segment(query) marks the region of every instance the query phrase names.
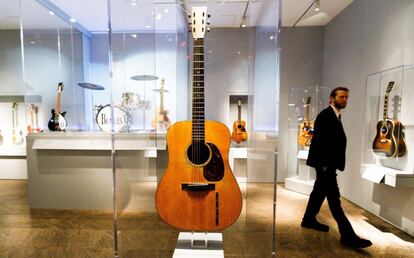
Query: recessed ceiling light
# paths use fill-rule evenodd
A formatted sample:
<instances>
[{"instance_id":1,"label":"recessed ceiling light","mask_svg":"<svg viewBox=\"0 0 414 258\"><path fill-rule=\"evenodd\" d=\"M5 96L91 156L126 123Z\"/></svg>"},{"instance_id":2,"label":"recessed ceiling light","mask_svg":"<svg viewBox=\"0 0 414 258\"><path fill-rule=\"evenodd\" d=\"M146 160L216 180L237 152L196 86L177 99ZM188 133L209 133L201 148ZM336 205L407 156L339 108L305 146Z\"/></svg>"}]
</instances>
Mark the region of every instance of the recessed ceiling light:
<instances>
[{"instance_id":1,"label":"recessed ceiling light","mask_svg":"<svg viewBox=\"0 0 414 258\"><path fill-rule=\"evenodd\" d=\"M51 11L49 11L49 14L53 16L54 14L55 16L55 13Z\"/></svg>"},{"instance_id":2,"label":"recessed ceiling light","mask_svg":"<svg viewBox=\"0 0 414 258\"><path fill-rule=\"evenodd\" d=\"M132 6L136 6L138 4L136 2L132 2L131 4Z\"/></svg>"},{"instance_id":3,"label":"recessed ceiling light","mask_svg":"<svg viewBox=\"0 0 414 258\"><path fill-rule=\"evenodd\" d=\"M275 39L274 38L274 36L272 35L268 38L271 40Z\"/></svg>"},{"instance_id":4,"label":"recessed ceiling light","mask_svg":"<svg viewBox=\"0 0 414 258\"><path fill-rule=\"evenodd\" d=\"M70 22L75 23L76 21L76 19L72 18L70 18Z\"/></svg>"},{"instance_id":5,"label":"recessed ceiling light","mask_svg":"<svg viewBox=\"0 0 414 258\"><path fill-rule=\"evenodd\" d=\"M30 41L30 44L35 44L35 42L34 41Z\"/></svg>"},{"instance_id":6,"label":"recessed ceiling light","mask_svg":"<svg viewBox=\"0 0 414 258\"><path fill-rule=\"evenodd\" d=\"M159 12L156 16L157 21L158 20L161 20L162 18L162 16Z\"/></svg>"},{"instance_id":7,"label":"recessed ceiling light","mask_svg":"<svg viewBox=\"0 0 414 258\"><path fill-rule=\"evenodd\" d=\"M167 9L168 8L164 9L164 13L168 13L170 11Z\"/></svg>"},{"instance_id":8,"label":"recessed ceiling light","mask_svg":"<svg viewBox=\"0 0 414 258\"><path fill-rule=\"evenodd\" d=\"M131 34L132 39L133 38L137 38L137 34Z\"/></svg>"},{"instance_id":9,"label":"recessed ceiling light","mask_svg":"<svg viewBox=\"0 0 414 258\"><path fill-rule=\"evenodd\" d=\"M152 27L148 25L143 26L147 29L150 29Z\"/></svg>"}]
</instances>

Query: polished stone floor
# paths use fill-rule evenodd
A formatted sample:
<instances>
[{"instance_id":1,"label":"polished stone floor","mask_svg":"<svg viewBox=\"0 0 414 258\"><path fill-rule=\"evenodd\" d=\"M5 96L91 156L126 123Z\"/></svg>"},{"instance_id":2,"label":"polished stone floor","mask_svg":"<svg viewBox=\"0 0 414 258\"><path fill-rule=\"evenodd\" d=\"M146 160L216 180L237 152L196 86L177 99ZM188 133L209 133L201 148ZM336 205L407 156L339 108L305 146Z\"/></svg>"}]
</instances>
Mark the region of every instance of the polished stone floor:
<instances>
[{"instance_id":1,"label":"polished stone floor","mask_svg":"<svg viewBox=\"0 0 414 258\"><path fill-rule=\"evenodd\" d=\"M46 210L30 210L28 206L27 189L27 182L19 180L1 180L0 185L0 258L11 257L25 258L74 257L114 257L112 211ZM349 202L343 199L343 206L356 232L361 236L370 239L374 246L361 250L354 250L340 244L338 231L325 202L318 219L332 228L328 234L300 228L300 221L307 202L307 196L286 190L279 184L277 194L276 257L345 257L414 257L414 238ZM175 246L178 231L169 227L159 220L155 212L153 197L155 190L155 183L132 183L131 187L132 197L128 206L120 212L118 227L119 235L119 257L141 257L145 258L160 257L171 257ZM225 257L271 257L272 245L272 227L273 193L272 184L242 184L245 200L242 214L237 222L223 232Z\"/></svg>"}]
</instances>

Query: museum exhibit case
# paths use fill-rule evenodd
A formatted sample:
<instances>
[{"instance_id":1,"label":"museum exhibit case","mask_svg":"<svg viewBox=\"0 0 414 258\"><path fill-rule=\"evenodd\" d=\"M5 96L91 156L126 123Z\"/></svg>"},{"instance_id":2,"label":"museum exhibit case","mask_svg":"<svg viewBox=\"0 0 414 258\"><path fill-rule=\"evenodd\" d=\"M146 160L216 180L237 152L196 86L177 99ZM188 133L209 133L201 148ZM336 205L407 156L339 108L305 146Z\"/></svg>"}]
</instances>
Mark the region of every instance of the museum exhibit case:
<instances>
[{"instance_id":1,"label":"museum exhibit case","mask_svg":"<svg viewBox=\"0 0 414 258\"><path fill-rule=\"evenodd\" d=\"M414 67L405 65L385 70L368 76L366 82L364 137L362 149L362 153L361 176L365 179L377 183L383 183L390 186L397 187L414 187L414 162L410 148L414 142L413 120L410 112L412 109L412 102L414 95L412 85L414 78Z\"/></svg>"},{"instance_id":2,"label":"museum exhibit case","mask_svg":"<svg viewBox=\"0 0 414 258\"><path fill-rule=\"evenodd\" d=\"M226 3L189 1L185 3L105 0L95 14L99 18L92 29L86 29L73 13L88 8L88 2L73 3L66 9L70 15L49 1L24 0L18 5L19 17L9 49L20 45L15 60L6 60L6 65L16 70L13 82L0 99L0 112L11 119L1 130L3 138L0 148L5 155L12 149L27 157L27 179L29 206L35 220L42 220L59 213L58 228L52 238L44 237L53 247L42 251L43 256L52 256L60 252L78 257L82 254L98 254L102 257L178 257L184 253L215 252L218 258L225 255L267 257L275 255L276 175L275 165L277 146L279 87L279 50L280 2L274 0L255 2ZM222 18L232 12L245 14L241 22ZM261 14L246 16L252 8L264 10Z\"/></svg>"},{"instance_id":3,"label":"museum exhibit case","mask_svg":"<svg viewBox=\"0 0 414 258\"><path fill-rule=\"evenodd\" d=\"M285 181L285 188L291 190L298 192L308 194L312 191L314 182L316 178L315 169L306 165L309 149L312 139L315 119L319 112L329 105L329 100L330 88L317 85L300 88L292 88L289 93L288 116L288 146L287 175Z\"/></svg>"}]
</instances>

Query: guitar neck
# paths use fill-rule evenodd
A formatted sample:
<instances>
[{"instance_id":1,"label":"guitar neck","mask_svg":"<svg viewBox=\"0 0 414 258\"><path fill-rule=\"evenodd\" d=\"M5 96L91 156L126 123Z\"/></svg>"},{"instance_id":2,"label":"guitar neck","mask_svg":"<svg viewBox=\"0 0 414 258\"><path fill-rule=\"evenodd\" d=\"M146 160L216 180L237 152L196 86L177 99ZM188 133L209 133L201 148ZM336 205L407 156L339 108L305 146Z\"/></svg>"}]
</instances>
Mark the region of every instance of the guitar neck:
<instances>
[{"instance_id":1,"label":"guitar neck","mask_svg":"<svg viewBox=\"0 0 414 258\"><path fill-rule=\"evenodd\" d=\"M383 117L383 121L386 121L388 117L388 94L386 94L384 98L384 108Z\"/></svg>"},{"instance_id":2,"label":"guitar neck","mask_svg":"<svg viewBox=\"0 0 414 258\"><path fill-rule=\"evenodd\" d=\"M241 105L238 105L238 122L241 123Z\"/></svg>"},{"instance_id":3,"label":"guitar neck","mask_svg":"<svg viewBox=\"0 0 414 258\"><path fill-rule=\"evenodd\" d=\"M60 105L61 97L61 93L62 92L58 91L56 101L56 113L59 114L60 112Z\"/></svg>"},{"instance_id":4,"label":"guitar neck","mask_svg":"<svg viewBox=\"0 0 414 258\"><path fill-rule=\"evenodd\" d=\"M193 93L192 100L192 141L205 141L205 116L204 85L204 38L193 39L193 80L192 89Z\"/></svg>"},{"instance_id":5,"label":"guitar neck","mask_svg":"<svg viewBox=\"0 0 414 258\"><path fill-rule=\"evenodd\" d=\"M305 107L305 119L306 121L309 120L309 104L306 104Z\"/></svg>"},{"instance_id":6,"label":"guitar neck","mask_svg":"<svg viewBox=\"0 0 414 258\"><path fill-rule=\"evenodd\" d=\"M164 111L164 103L163 105L164 100L164 96L163 87L161 87L160 96L160 113L163 113Z\"/></svg>"}]
</instances>

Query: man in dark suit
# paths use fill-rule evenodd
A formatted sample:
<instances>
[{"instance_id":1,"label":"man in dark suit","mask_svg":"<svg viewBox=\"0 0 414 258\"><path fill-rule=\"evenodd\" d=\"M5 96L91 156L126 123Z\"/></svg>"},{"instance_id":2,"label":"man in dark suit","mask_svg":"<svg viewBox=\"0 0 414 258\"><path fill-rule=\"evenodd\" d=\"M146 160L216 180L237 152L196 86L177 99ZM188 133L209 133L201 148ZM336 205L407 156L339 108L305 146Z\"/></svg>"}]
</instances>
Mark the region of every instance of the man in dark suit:
<instances>
[{"instance_id":1,"label":"man in dark suit","mask_svg":"<svg viewBox=\"0 0 414 258\"><path fill-rule=\"evenodd\" d=\"M314 132L307 161L307 165L315 168L316 172L316 179L313 190L310 196L306 210L301 225L303 227L325 232L329 231L329 226L320 223L315 219L326 196L327 198L329 207L333 216L337 223L341 236L341 242L344 244L354 248L364 248L373 244L369 241L361 238L356 235L349 221L345 215L341 206L340 199L340 194L337 182L336 174L336 170L344 171L345 165L346 137L341 121L341 116L340 111L346 107L348 98L348 89L344 87L338 87L333 90L330 95L330 106L320 112L316 118L314 125Z\"/></svg>"}]
</instances>

